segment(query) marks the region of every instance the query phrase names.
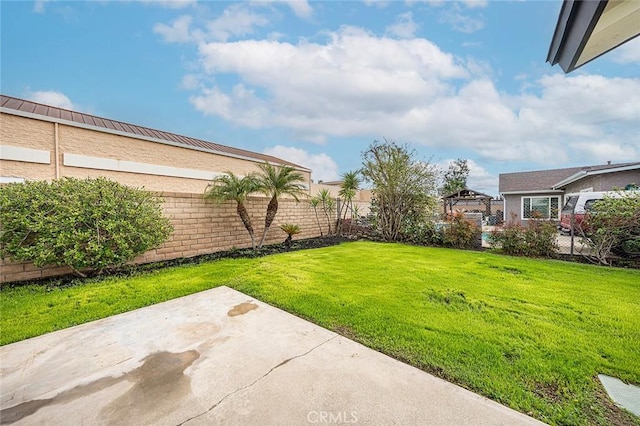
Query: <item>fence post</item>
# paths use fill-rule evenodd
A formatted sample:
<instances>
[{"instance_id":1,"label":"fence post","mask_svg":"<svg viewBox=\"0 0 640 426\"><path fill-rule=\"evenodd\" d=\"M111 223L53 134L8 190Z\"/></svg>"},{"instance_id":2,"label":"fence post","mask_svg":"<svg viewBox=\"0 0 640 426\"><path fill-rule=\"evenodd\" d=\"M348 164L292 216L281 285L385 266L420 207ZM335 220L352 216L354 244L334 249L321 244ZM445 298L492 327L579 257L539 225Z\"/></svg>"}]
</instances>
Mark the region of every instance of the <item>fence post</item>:
<instances>
[{"instance_id":1,"label":"fence post","mask_svg":"<svg viewBox=\"0 0 640 426\"><path fill-rule=\"evenodd\" d=\"M570 237L571 239L570 242L570 255L573 256L574 254L574 228L575 218L575 214L573 211L571 214Z\"/></svg>"}]
</instances>

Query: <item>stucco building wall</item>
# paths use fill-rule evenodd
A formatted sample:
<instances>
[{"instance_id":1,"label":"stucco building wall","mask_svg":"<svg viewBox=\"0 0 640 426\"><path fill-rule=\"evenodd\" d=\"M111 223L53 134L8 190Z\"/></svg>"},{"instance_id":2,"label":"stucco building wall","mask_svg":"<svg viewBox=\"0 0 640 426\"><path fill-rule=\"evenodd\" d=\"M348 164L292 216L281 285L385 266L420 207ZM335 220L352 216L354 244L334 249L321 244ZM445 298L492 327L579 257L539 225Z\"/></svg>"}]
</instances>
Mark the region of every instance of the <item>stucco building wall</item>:
<instances>
[{"instance_id":1,"label":"stucco building wall","mask_svg":"<svg viewBox=\"0 0 640 426\"><path fill-rule=\"evenodd\" d=\"M631 184L640 185L640 171L636 170L631 170L615 173L589 176L574 183L569 185L565 189L565 194L573 193L587 190L596 192L599 191L610 191L616 188L623 189L626 185Z\"/></svg>"}]
</instances>

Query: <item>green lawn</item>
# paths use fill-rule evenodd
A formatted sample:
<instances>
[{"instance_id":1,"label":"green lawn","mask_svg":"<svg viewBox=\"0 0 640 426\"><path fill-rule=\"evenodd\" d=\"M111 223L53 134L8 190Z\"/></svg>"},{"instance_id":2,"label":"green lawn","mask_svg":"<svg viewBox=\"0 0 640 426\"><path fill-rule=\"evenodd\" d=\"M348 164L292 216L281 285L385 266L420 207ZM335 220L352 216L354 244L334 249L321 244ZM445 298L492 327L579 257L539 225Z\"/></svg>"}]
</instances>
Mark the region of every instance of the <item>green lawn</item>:
<instances>
[{"instance_id":1,"label":"green lawn","mask_svg":"<svg viewBox=\"0 0 640 426\"><path fill-rule=\"evenodd\" d=\"M7 343L225 284L360 342L551 424L640 424L638 418L619 411L608 402L595 376L601 372L640 385L640 271L598 267L589 265L508 257L488 253L365 242L356 242L328 248L294 252L255 259L223 260L203 265L179 267L125 279L109 279L66 288L50 288L35 285L1 289L1 344Z\"/></svg>"}]
</instances>

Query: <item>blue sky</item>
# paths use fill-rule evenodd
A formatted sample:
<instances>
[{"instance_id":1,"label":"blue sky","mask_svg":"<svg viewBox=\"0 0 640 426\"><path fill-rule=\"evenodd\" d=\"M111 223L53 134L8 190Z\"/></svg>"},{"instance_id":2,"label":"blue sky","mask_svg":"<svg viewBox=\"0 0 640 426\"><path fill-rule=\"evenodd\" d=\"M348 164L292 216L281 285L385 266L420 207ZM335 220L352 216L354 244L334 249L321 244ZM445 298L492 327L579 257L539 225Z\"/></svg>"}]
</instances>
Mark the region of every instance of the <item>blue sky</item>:
<instances>
[{"instance_id":1,"label":"blue sky","mask_svg":"<svg viewBox=\"0 0 640 426\"><path fill-rule=\"evenodd\" d=\"M468 158L472 169L468 184L471 188L497 195L498 173L640 160L640 37L568 75L544 62L560 8L561 1L264 1L230 2L184 0L180 1L39 1L1 2L1 93L278 156L313 169L313 180L332 180L361 166L361 153L374 140L388 139L409 144L422 158L446 167L450 159Z\"/></svg>"}]
</instances>

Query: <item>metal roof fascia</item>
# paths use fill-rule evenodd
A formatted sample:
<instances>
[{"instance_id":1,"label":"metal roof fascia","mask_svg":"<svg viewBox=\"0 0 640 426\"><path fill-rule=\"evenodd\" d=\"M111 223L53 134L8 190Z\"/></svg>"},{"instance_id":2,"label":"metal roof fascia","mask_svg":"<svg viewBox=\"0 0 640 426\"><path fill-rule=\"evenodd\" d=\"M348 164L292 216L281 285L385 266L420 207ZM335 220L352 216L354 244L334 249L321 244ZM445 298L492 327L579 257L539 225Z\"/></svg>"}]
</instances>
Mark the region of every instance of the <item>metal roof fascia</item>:
<instances>
[{"instance_id":1,"label":"metal roof fascia","mask_svg":"<svg viewBox=\"0 0 640 426\"><path fill-rule=\"evenodd\" d=\"M503 195L529 194L550 193L564 193L564 191L563 190L553 189L541 189L539 190L515 191L499 192L499 194Z\"/></svg>"},{"instance_id":2,"label":"metal roof fascia","mask_svg":"<svg viewBox=\"0 0 640 426\"><path fill-rule=\"evenodd\" d=\"M569 73L576 68L576 64L590 36L607 4L608 0L565 0L556 27L547 59L552 65L559 64L565 73ZM558 32L562 24L563 30Z\"/></svg>"},{"instance_id":3,"label":"metal roof fascia","mask_svg":"<svg viewBox=\"0 0 640 426\"><path fill-rule=\"evenodd\" d=\"M258 159L240 155L189 145L187 145L162 139L147 137L140 135L102 127L89 125L73 121L13 109L4 107L0 107L0 112L23 117L67 125L73 127L81 128L89 130L133 138L177 147L215 154L228 157L246 160L261 163L267 162ZM297 165L296 169L304 171L311 172L311 169L305 168ZM283 167L286 164L275 164Z\"/></svg>"},{"instance_id":4,"label":"metal roof fascia","mask_svg":"<svg viewBox=\"0 0 640 426\"><path fill-rule=\"evenodd\" d=\"M556 25L549 48L546 61L553 65L557 64L560 48L562 46L563 38L571 12L571 9L573 5L573 0L566 0L568 1L563 1Z\"/></svg>"}]
</instances>

